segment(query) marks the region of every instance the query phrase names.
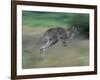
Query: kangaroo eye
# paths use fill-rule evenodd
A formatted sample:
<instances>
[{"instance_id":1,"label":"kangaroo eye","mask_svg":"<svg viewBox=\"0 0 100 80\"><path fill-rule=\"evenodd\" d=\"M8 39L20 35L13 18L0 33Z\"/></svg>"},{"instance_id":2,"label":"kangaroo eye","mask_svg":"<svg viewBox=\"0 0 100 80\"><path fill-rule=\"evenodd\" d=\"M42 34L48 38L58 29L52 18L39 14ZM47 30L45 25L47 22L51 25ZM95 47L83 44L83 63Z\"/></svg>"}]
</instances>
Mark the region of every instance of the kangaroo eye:
<instances>
[{"instance_id":1,"label":"kangaroo eye","mask_svg":"<svg viewBox=\"0 0 100 80\"><path fill-rule=\"evenodd\" d=\"M63 37L59 37L62 39L63 39Z\"/></svg>"}]
</instances>

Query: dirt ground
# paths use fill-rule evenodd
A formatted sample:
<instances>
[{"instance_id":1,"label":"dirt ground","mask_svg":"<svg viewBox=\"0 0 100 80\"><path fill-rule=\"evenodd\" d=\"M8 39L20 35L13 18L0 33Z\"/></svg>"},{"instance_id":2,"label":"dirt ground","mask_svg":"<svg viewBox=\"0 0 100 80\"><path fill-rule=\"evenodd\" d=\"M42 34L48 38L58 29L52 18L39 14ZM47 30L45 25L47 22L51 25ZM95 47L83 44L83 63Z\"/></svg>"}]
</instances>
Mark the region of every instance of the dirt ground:
<instances>
[{"instance_id":1,"label":"dirt ground","mask_svg":"<svg viewBox=\"0 0 100 80\"><path fill-rule=\"evenodd\" d=\"M22 48L23 46L22 55L22 67L23 69L30 68L38 68L53 67L61 67L76 66L88 66L89 64L89 40L82 38L76 38L71 41L70 42L69 44L68 42L68 46L64 47L61 42L59 42L54 46L51 47L46 50L46 55L44 60L41 60L40 55L40 46L42 45L36 45L36 44L40 37L47 29L48 28L23 28L23 33Z\"/></svg>"}]
</instances>

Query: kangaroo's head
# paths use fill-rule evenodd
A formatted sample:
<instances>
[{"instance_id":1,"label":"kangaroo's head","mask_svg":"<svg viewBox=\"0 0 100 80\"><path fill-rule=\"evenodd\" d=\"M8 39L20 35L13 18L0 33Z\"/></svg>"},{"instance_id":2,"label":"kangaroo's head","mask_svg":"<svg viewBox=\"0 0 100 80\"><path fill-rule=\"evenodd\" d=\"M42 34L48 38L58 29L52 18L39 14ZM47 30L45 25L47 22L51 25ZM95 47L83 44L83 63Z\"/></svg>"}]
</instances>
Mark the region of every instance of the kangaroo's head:
<instances>
[{"instance_id":1,"label":"kangaroo's head","mask_svg":"<svg viewBox=\"0 0 100 80\"><path fill-rule=\"evenodd\" d=\"M70 39L71 39L75 36L79 34L79 27L74 26L72 27L67 30L67 34Z\"/></svg>"},{"instance_id":2,"label":"kangaroo's head","mask_svg":"<svg viewBox=\"0 0 100 80\"><path fill-rule=\"evenodd\" d=\"M79 26L74 26L71 28L71 32L76 35L79 33Z\"/></svg>"}]
</instances>

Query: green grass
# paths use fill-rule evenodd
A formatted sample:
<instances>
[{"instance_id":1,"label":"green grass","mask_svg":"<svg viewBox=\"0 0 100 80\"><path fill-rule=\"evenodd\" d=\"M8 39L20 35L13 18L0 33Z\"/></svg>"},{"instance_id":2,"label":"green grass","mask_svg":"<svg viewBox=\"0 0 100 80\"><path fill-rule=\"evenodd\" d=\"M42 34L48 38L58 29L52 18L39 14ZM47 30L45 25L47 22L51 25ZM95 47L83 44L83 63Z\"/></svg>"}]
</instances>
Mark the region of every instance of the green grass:
<instances>
[{"instance_id":1,"label":"green grass","mask_svg":"<svg viewBox=\"0 0 100 80\"><path fill-rule=\"evenodd\" d=\"M46 50L46 55L44 60L41 60L40 54L39 50L41 46L39 45L38 45L34 47L31 47L38 41L40 34L40 33L42 29L41 30L36 28L30 28L30 31L28 27L28 29L22 28L26 31L22 33L24 34L23 40L24 44L23 42L23 51L22 55L23 53L22 61L23 65L22 63L22 68L26 69L27 68L37 68L52 67L61 67L76 66L88 66L89 64L89 49L88 40L81 40L79 39L73 40L69 43L67 47L62 46L62 43L60 42L56 44L57 45L51 47ZM35 33L34 30L38 33L33 35L31 34Z\"/></svg>"}]
</instances>

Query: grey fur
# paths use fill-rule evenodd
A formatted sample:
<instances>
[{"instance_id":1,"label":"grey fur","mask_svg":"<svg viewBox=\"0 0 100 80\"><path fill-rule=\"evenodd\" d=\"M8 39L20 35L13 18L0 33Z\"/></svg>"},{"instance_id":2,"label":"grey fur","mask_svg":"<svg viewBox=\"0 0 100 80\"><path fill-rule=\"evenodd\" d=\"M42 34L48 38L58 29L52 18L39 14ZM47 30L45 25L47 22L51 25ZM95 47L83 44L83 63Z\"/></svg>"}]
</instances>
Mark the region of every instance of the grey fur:
<instances>
[{"instance_id":1,"label":"grey fur","mask_svg":"<svg viewBox=\"0 0 100 80\"><path fill-rule=\"evenodd\" d=\"M58 27L56 28L51 28L46 31L41 38L40 43L44 43L44 44L40 49L40 55L43 60L45 56L45 52L46 48L47 48L54 45L60 40L61 40L64 46L67 46L67 44L75 35L76 33L77 35L78 29L79 28L73 27L66 30L64 28Z\"/></svg>"}]
</instances>

